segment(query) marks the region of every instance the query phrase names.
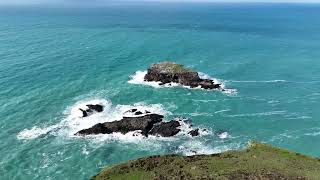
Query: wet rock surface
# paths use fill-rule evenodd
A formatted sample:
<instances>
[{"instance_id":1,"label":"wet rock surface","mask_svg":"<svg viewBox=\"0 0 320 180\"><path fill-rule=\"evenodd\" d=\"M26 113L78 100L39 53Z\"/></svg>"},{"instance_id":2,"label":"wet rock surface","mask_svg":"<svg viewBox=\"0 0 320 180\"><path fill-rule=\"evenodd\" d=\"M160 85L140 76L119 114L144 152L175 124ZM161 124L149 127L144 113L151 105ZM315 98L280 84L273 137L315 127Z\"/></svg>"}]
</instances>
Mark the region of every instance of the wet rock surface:
<instances>
[{"instance_id":1,"label":"wet rock surface","mask_svg":"<svg viewBox=\"0 0 320 180\"><path fill-rule=\"evenodd\" d=\"M174 120L173 121L167 122L162 122L158 124L157 124L153 127L149 133L150 134L155 135L159 135L164 137L168 137L173 136L179 133L181 130L177 128L181 126L179 122Z\"/></svg>"},{"instance_id":2,"label":"wet rock surface","mask_svg":"<svg viewBox=\"0 0 320 180\"><path fill-rule=\"evenodd\" d=\"M181 122L178 120L172 120L167 122L162 120L165 118L161 115L152 113L148 111L142 111L146 113L143 113L136 109L132 109L128 111L132 115L136 115L138 116L124 117L120 120L111 122L99 123L89 128L78 131L75 135L85 136L88 135L104 134L119 133L125 134L129 132L138 131L144 136L152 135L165 137L169 137L177 135L181 130ZM188 132L193 134L191 136L199 136L199 129Z\"/></svg>"},{"instance_id":3,"label":"wet rock surface","mask_svg":"<svg viewBox=\"0 0 320 180\"><path fill-rule=\"evenodd\" d=\"M101 123L97 124L90 128L82 130L76 133L76 135L80 135L101 134L110 134L115 132L119 132L125 134L131 131L141 130L141 134L147 136L148 132L152 129L153 125L162 121L163 117L162 115L154 114L150 114L140 117L122 117L124 118L118 121L117 121Z\"/></svg>"},{"instance_id":4,"label":"wet rock surface","mask_svg":"<svg viewBox=\"0 0 320 180\"><path fill-rule=\"evenodd\" d=\"M86 117L94 113L94 112L98 112L99 113L103 111L104 110L104 106L99 104L87 104L86 107L88 108L84 109L80 108L79 109L82 113L82 117Z\"/></svg>"},{"instance_id":5,"label":"wet rock surface","mask_svg":"<svg viewBox=\"0 0 320 180\"><path fill-rule=\"evenodd\" d=\"M199 134L199 129L194 129L196 130L191 130L191 131L187 133L192 136L192 137L200 135Z\"/></svg>"}]
</instances>

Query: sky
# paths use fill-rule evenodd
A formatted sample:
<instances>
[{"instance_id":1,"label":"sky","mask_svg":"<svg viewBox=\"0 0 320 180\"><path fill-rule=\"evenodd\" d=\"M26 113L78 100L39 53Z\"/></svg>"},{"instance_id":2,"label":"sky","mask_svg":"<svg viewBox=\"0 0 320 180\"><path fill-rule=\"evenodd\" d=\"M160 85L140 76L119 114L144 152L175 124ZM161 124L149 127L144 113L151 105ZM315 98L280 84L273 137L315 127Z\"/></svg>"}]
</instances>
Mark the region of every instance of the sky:
<instances>
[{"instance_id":1,"label":"sky","mask_svg":"<svg viewBox=\"0 0 320 180\"><path fill-rule=\"evenodd\" d=\"M320 3L320 0L0 0L0 5L18 5L39 4L84 4L106 4L112 2L132 2L130 3L137 2L143 2L141 1L148 2L194 2L192 3L199 2L203 2L224 3L231 3L229 2L236 3L246 2L259 3Z\"/></svg>"}]
</instances>

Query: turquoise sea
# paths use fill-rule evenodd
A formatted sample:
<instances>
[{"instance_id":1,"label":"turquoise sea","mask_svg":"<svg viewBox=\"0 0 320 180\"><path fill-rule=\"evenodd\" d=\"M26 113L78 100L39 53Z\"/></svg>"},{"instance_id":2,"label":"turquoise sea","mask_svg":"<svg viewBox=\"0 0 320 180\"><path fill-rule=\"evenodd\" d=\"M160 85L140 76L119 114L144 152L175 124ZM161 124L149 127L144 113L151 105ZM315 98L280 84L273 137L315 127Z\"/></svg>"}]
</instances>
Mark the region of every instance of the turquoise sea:
<instances>
[{"instance_id":1,"label":"turquoise sea","mask_svg":"<svg viewBox=\"0 0 320 180\"><path fill-rule=\"evenodd\" d=\"M165 4L151 3L149 4L116 4L99 7L47 7L43 6L9 7L0 6L0 179L88 179L104 167L148 155L167 154L175 153L189 155L195 152L201 154L214 153L245 147L250 140L260 141L316 157L320 157L320 9L320 4L179 4L171 3ZM166 119L182 116L192 119L194 126L208 129L209 133L193 138L183 135L172 138L145 138L128 135L108 135L84 138L74 137L73 133L96 123L120 119L122 112L133 107L145 108L165 115ZM139 82L137 78L153 63L164 60L171 60L185 65L219 80L229 89L227 93L179 87L164 88L154 87ZM94 101L106 105L106 111L86 119L79 118L76 110L82 104ZM217 137L218 131L227 132Z\"/></svg>"}]
</instances>

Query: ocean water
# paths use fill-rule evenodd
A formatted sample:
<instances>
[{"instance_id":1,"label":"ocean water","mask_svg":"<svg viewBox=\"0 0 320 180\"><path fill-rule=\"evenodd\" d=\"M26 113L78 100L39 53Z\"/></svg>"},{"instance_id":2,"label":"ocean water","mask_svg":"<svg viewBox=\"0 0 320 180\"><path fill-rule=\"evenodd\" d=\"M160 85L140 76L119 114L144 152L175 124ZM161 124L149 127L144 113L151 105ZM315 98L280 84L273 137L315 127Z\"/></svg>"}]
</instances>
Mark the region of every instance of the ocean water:
<instances>
[{"instance_id":1,"label":"ocean water","mask_svg":"<svg viewBox=\"0 0 320 180\"><path fill-rule=\"evenodd\" d=\"M64 7L0 7L0 172L0 179L88 179L106 166L149 155L168 154L176 153L186 155L216 153L245 147L249 141L256 140L316 157L320 157L320 62L320 5L288 4L155 4L113 5L101 7ZM134 107L142 108L165 115L167 120L177 117L190 118L195 126L208 129L207 133L199 137L192 138L182 133L173 138L161 138L114 134L82 138L72 136L75 132L99 122L112 121L121 118L123 112ZM222 82L229 91L225 92L179 87L159 87L141 82L141 77L150 64L165 60L170 60L183 64ZM107 110L103 113L94 115L86 119L79 118L78 108L89 102L97 102L105 105ZM218 130L226 133L217 136Z\"/></svg>"}]
</instances>

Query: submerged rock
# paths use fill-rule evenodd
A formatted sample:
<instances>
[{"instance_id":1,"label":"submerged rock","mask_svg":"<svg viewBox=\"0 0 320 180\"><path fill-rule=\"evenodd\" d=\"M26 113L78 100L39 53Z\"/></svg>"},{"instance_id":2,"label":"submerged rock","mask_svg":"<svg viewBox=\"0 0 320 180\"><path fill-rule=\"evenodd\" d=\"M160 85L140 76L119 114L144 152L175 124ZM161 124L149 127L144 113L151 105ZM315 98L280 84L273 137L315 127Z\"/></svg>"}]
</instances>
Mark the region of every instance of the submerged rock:
<instances>
[{"instance_id":1,"label":"submerged rock","mask_svg":"<svg viewBox=\"0 0 320 180\"><path fill-rule=\"evenodd\" d=\"M147 73L144 78L145 81L153 81L160 82L160 85L172 83L178 83L182 85L192 87L190 88L200 87L206 89L221 89L221 84L216 84L213 80L209 79L201 79L196 71L186 68L183 65L177 64L173 62L160 62L162 63L154 64L149 68L148 69Z\"/></svg>"}]
</instances>

